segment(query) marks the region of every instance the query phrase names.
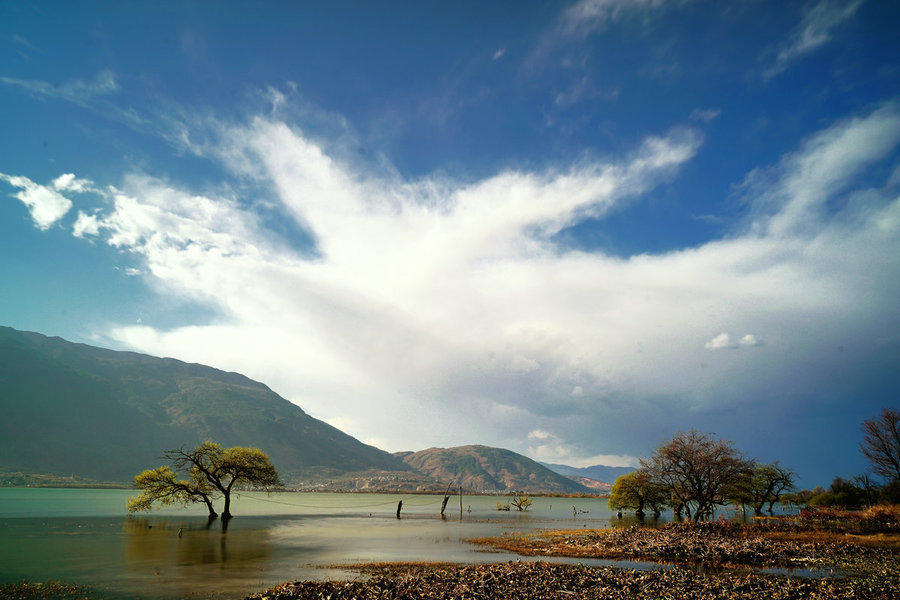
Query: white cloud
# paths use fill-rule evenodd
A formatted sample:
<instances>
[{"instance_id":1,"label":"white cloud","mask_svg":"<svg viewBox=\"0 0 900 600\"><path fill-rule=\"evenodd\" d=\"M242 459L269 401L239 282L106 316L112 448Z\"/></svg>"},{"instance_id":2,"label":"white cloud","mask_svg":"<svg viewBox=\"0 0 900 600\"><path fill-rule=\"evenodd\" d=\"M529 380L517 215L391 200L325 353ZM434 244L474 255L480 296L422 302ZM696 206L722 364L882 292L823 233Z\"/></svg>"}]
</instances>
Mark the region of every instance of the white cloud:
<instances>
[{"instance_id":1,"label":"white cloud","mask_svg":"<svg viewBox=\"0 0 900 600\"><path fill-rule=\"evenodd\" d=\"M790 64L832 40L832 31L853 16L864 0L856 0L848 2L844 0L822 0L806 13L790 39L778 53L774 63L763 75L768 78L778 75L788 68Z\"/></svg>"},{"instance_id":2,"label":"white cloud","mask_svg":"<svg viewBox=\"0 0 900 600\"><path fill-rule=\"evenodd\" d=\"M497 60L498 60L504 56L506 52L506 48L498 48L500 49L496 50L492 56L492 60L496 61Z\"/></svg>"},{"instance_id":3,"label":"white cloud","mask_svg":"<svg viewBox=\"0 0 900 600\"><path fill-rule=\"evenodd\" d=\"M746 334L738 341L738 345L742 347L755 347L761 345L761 342L754 335L750 334Z\"/></svg>"},{"instance_id":4,"label":"white cloud","mask_svg":"<svg viewBox=\"0 0 900 600\"><path fill-rule=\"evenodd\" d=\"M100 224L96 215L85 213L80 210L73 226L73 236L80 238L84 238L87 236L96 236L99 234Z\"/></svg>"},{"instance_id":5,"label":"white cloud","mask_svg":"<svg viewBox=\"0 0 900 600\"><path fill-rule=\"evenodd\" d=\"M0 179L21 190L12 195L19 200L27 207L36 226L42 230L47 230L67 213L72 205L71 201L53 189L49 187L38 184L23 176L11 176L0 173Z\"/></svg>"},{"instance_id":6,"label":"white cloud","mask_svg":"<svg viewBox=\"0 0 900 600\"><path fill-rule=\"evenodd\" d=\"M842 121L814 135L796 152L785 156L776 168L753 172L742 185L748 197L763 214L755 225L765 228L770 235L787 236L819 231L834 209L833 202L865 167L879 160L900 143L900 108L892 103L880 107L864 118L853 118Z\"/></svg>"},{"instance_id":7,"label":"white cloud","mask_svg":"<svg viewBox=\"0 0 900 600\"><path fill-rule=\"evenodd\" d=\"M67 191L79 193L90 191L93 182L86 179L79 179L71 173L61 175L52 182L52 187L58 191Z\"/></svg>"},{"instance_id":8,"label":"white cloud","mask_svg":"<svg viewBox=\"0 0 900 600\"><path fill-rule=\"evenodd\" d=\"M709 350L732 349L755 347L760 346L761 342L752 334L747 334L743 336L737 341L733 341L728 333L721 333L705 343L704 347Z\"/></svg>"},{"instance_id":9,"label":"white cloud","mask_svg":"<svg viewBox=\"0 0 900 600\"><path fill-rule=\"evenodd\" d=\"M565 443L558 435L544 430L536 429L528 433L529 446L526 450L529 456L538 461L554 464L563 464L574 467L608 466L615 467L639 467L639 461L637 456L625 455L606 454L586 456L575 456L573 448Z\"/></svg>"},{"instance_id":10,"label":"white cloud","mask_svg":"<svg viewBox=\"0 0 900 600\"><path fill-rule=\"evenodd\" d=\"M160 292L198 301L216 314L211 324L162 330L147 321L114 328L107 335L133 348L245 373L361 439L379 440L388 451L488 441L551 462L632 460L635 440L622 425L637 415L649 423L665 417L669 406L700 410L744 403L760 385L792 381L801 360L813 371L823 368L821 349L837 347L836 340L877 338L884 316L894 314L900 270L900 201L877 189L855 190L857 174L896 148L897 110L885 106L863 117L842 121L816 135L773 168L762 170L743 187L756 211L756 227L694 248L626 259L563 249L552 243L553 234L589 215L600 219L664 182L696 154L700 141L695 131L678 129L643 141L628 157L561 170L540 172L506 171L480 181L382 179L350 169L285 122L260 118L240 127L223 125L220 156L227 168L273 187L281 211L312 233L316 253L296 251L278 241L260 218L235 198L195 194L145 176L133 176L108 193L109 208L95 215L79 215L78 229L137 257L140 270ZM754 352L712 352L707 350L752 347ZM709 339L711 322L721 334Z\"/></svg>"},{"instance_id":11,"label":"white cloud","mask_svg":"<svg viewBox=\"0 0 900 600\"><path fill-rule=\"evenodd\" d=\"M729 334L725 333L721 333L706 343L705 346L708 350L716 350L720 349L733 347L733 345Z\"/></svg>"}]
</instances>

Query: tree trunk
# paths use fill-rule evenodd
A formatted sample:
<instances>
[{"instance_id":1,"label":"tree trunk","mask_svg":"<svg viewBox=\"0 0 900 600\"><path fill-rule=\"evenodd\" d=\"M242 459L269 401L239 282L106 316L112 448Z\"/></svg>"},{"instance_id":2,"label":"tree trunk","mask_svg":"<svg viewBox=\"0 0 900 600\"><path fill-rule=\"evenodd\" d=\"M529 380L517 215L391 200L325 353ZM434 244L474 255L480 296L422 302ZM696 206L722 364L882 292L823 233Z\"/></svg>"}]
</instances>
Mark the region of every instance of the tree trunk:
<instances>
[{"instance_id":1,"label":"tree trunk","mask_svg":"<svg viewBox=\"0 0 900 600\"><path fill-rule=\"evenodd\" d=\"M223 519L230 519L232 516L230 512L230 504L231 500L230 495L230 489L226 489L224 495L224 506L222 515L221 515Z\"/></svg>"},{"instance_id":2,"label":"tree trunk","mask_svg":"<svg viewBox=\"0 0 900 600\"><path fill-rule=\"evenodd\" d=\"M209 513L209 518L212 519L219 517L215 510L211 500L206 496L204 496L203 499L208 509Z\"/></svg>"}]
</instances>

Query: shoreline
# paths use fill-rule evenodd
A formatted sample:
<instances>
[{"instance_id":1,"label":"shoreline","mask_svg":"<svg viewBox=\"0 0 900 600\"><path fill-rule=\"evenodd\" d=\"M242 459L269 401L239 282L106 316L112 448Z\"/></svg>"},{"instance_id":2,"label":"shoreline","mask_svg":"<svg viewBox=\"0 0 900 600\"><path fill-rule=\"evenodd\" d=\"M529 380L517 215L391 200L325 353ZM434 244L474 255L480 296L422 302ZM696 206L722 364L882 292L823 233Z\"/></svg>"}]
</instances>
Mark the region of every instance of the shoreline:
<instances>
[{"instance_id":1,"label":"shoreline","mask_svg":"<svg viewBox=\"0 0 900 600\"><path fill-rule=\"evenodd\" d=\"M538 600L565 598L646 600L664 598L707 600L733 598L752 600L823 599L876 600L900 597L900 532L894 518L878 531L856 531L849 520L840 528L822 528L822 523L785 519L744 525L723 521L708 523L673 523L658 528L628 527L582 530L546 530L469 540L488 549L499 549L539 558L478 564L435 562L379 562L327 565L325 569L340 569L346 574L339 580L290 581L244 596L245 600L380 599L414 599L433 600L507 598ZM0 587L0 598L22 600L123 600L123 595L106 594L82 587L49 582ZM543 557L568 557L576 560L607 559L655 563L660 568L644 570L621 565L547 562ZM191 595L197 598L226 598L216 593ZM863 522L862 530L873 528Z\"/></svg>"},{"instance_id":2,"label":"shoreline","mask_svg":"<svg viewBox=\"0 0 900 600\"><path fill-rule=\"evenodd\" d=\"M648 561L661 565L659 569L641 570L618 567L524 561L476 565L413 563L375 563L339 566L361 573L361 578L343 582L325 581L287 582L250 596L245 600L380 599L420 598L433 600L507 598L530 600L581 598L589 600L671 598L703 600L733 598L752 600L823 599L878 600L900 597L900 534L873 534L872 538L835 536L828 532L810 537L802 532L766 531L764 527L720 523L672 524L659 528L630 527L599 530L557 530L470 540L486 547L535 556ZM802 570L804 574L791 573L791 569Z\"/></svg>"}]
</instances>

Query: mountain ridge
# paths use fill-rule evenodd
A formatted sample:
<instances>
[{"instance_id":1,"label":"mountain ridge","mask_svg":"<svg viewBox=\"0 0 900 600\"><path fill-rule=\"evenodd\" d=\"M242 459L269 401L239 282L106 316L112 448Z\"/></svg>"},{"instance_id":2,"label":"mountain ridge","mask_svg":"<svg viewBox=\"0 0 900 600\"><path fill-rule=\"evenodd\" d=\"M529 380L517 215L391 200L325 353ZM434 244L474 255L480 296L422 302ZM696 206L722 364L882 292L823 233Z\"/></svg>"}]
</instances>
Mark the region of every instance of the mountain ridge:
<instances>
[{"instance_id":1,"label":"mountain ridge","mask_svg":"<svg viewBox=\"0 0 900 600\"><path fill-rule=\"evenodd\" d=\"M512 492L516 491L532 493L537 491L555 493L594 493L591 489L546 468L529 458L509 450L481 445L468 445L449 448L431 448L415 452L406 451L393 454L416 470L440 481L453 482L468 489L481 492Z\"/></svg>"},{"instance_id":2,"label":"mountain ridge","mask_svg":"<svg viewBox=\"0 0 900 600\"><path fill-rule=\"evenodd\" d=\"M0 326L0 405L6 417L0 425L0 470L67 473L98 480L127 481L138 471L159 464L159 454L166 449L194 445L211 438L226 446L251 445L266 451L290 480L316 475L371 470L408 471L409 467L386 452L363 443L308 414L261 383L240 374L173 359L105 349Z\"/></svg>"},{"instance_id":3,"label":"mountain ridge","mask_svg":"<svg viewBox=\"0 0 900 600\"><path fill-rule=\"evenodd\" d=\"M443 490L450 480L471 491L502 492L597 493L525 456L505 449L476 445L391 453L372 447L315 418L265 385L240 373L223 371L209 366L134 352L112 350L0 326L0 452L0 476L0 481L52 481L55 474L58 480L128 483L136 473L164 463L159 457L164 450L192 446L211 438L225 446L256 446L269 454L287 484L306 489L377 490Z\"/></svg>"}]
</instances>

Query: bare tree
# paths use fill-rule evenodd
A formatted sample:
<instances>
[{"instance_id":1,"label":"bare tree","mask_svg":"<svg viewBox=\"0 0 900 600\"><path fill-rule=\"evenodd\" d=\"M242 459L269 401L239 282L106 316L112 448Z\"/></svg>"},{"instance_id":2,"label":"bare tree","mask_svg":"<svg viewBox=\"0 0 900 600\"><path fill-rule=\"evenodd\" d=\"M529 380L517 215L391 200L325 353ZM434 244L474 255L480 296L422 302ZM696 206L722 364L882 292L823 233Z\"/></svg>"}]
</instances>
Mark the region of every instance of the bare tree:
<instances>
[{"instance_id":1,"label":"bare tree","mask_svg":"<svg viewBox=\"0 0 900 600\"><path fill-rule=\"evenodd\" d=\"M641 459L641 467L670 488L676 506L683 506L689 519L706 520L711 516L715 506L723 503L729 486L745 477L753 464L736 451L731 443L691 429L688 433L680 432L675 437L661 445L649 460Z\"/></svg>"},{"instance_id":2,"label":"bare tree","mask_svg":"<svg viewBox=\"0 0 900 600\"><path fill-rule=\"evenodd\" d=\"M865 436L860 444L861 451L872 464L872 470L875 474L893 481L900 481L900 411L885 408L879 417L862 422L862 430Z\"/></svg>"}]
</instances>

